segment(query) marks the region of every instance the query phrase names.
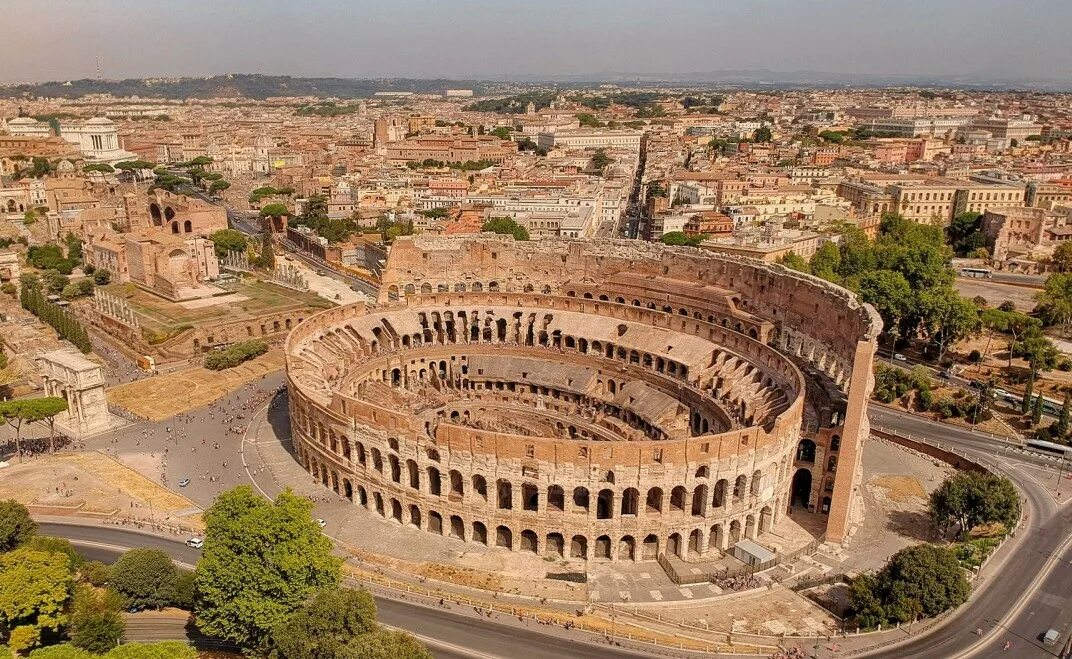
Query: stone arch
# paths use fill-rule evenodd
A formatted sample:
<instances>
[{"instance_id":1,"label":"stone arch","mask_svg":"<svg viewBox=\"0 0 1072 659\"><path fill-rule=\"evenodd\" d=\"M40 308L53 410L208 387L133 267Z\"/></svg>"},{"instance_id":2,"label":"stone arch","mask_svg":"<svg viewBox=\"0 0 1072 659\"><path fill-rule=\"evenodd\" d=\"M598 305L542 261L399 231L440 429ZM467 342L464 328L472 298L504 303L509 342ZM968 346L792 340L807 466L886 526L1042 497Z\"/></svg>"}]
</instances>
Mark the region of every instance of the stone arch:
<instances>
[{"instance_id":1,"label":"stone arch","mask_svg":"<svg viewBox=\"0 0 1072 659\"><path fill-rule=\"evenodd\" d=\"M719 508L725 506L727 502L728 483L727 479L721 479L715 484L712 502L712 507Z\"/></svg>"},{"instance_id":2,"label":"stone arch","mask_svg":"<svg viewBox=\"0 0 1072 659\"><path fill-rule=\"evenodd\" d=\"M816 454L816 445L814 441L804 438L798 444L796 456L796 460L803 462L814 463Z\"/></svg>"},{"instance_id":3,"label":"stone arch","mask_svg":"<svg viewBox=\"0 0 1072 659\"><path fill-rule=\"evenodd\" d=\"M703 542L702 538L703 534L701 530L697 529L690 531L688 547L688 554L695 556L700 556L703 552Z\"/></svg>"},{"instance_id":4,"label":"stone arch","mask_svg":"<svg viewBox=\"0 0 1072 659\"><path fill-rule=\"evenodd\" d=\"M791 485L791 507L798 507L809 508L811 503L811 494L813 478L810 470L805 468L799 468L794 474Z\"/></svg>"},{"instance_id":5,"label":"stone arch","mask_svg":"<svg viewBox=\"0 0 1072 659\"><path fill-rule=\"evenodd\" d=\"M464 541L465 539L465 524L459 515L452 515L450 518L450 537Z\"/></svg>"},{"instance_id":6,"label":"stone arch","mask_svg":"<svg viewBox=\"0 0 1072 659\"><path fill-rule=\"evenodd\" d=\"M625 489L622 494L620 510L620 514L624 516L634 516L638 514L639 493L637 489L631 487Z\"/></svg>"},{"instance_id":7,"label":"stone arch","mask_svg":"<svg viewBox=\"0 0 1072 659\"><path fill-rule=\"evenodd\" d=\"M416 505L411 504L409 507L409 523L419 529L422 525L422 516L419 507Z\"/></svg>"},{"instance_id":8,"label":"stone arch","mask_svg":"<svg viewBox=\"0 0 1072 659\"><path fill-rule=\"evenodd\" d=\"M403 512L402 505L397 499L391 498L391 516L396 522L403 523L403 517L402 519Z\"/></svg>"},{"instance_id":9,"label":"stone arch","mask_svg":"<svg viewBox=\"0 0 1072 659\"><path fill-rule=\"evenodd\" d=\"M573 496L573 502L575 507L587 512L589 511L590 503L590 499L589 490L584 487L578 487L574 489Z\"/></svg>"},{"instance_id":10,"label":"stone arch","mask_svg":"<svg viewBox=\"0 0 1072 659\"><path fill-rule=\"evenodd\" d=\"M441 514L435 511L430 511L428 515L429 520L428 523L427 531L441 535L443 532L443 520Z\"/></svg>"},{"instance_id":11,"label":"stone arch","mask_svg":"<svg viewBox=\"0 0 1072 659\"><path fill-rule=\"evenodd\" d=\"M597 519L612 519L614 511L614 494L612 490L608 489L604 489L599 492L597 499Z\"/></svg>"},{"instance_id":12,"label":"stone arch","mask_svg":"<svg viewBox=\"0 0 1072 659\"><path fill-rule=\"evenodd\" d=\"M546 534L545 548L544 552L546 556L557 558L565 558L565 549L564 538L561 533L554 532Z\"/></svg>"},{"instance_id":13,"label":"stone arch","mask_svg":"<svg viewBox=\"0 0 1072 659\"><path fill-rule=\"evenodd\" d=\"M504 525L501 525L496 528L496 546L509 549L513 549L513 545L512 532L510 528Z\"/></svg>"},{"instance_id":14,"label":"stone arch","mask_svg":"<svg viewBox=\"0 0 1072 659\"><path fill-rule=\"evenodd\" d=\"M478 474L474 474L471 479L472 487L472 491L487 501L487 482L485 476Z\"/></svg>"},{"instance_id":15,"label":"stone arch","mask_svg":"<svg viewBox=\"0 0 1072 659\"><path fill-rule=\"evenodd\" d=\"M685 502L687 495L686 489L682 486L677 486L671 491L670 502L670 512L684 512L685 508Z\"/></svg>"},{"instance_id":16,"label":"stone arch","mask_svg":"<svg viewBox=\"0 0 1072 659\"><path fill-rule=\"evenodd\" d=\"M534 553L538 553L538 538L536 533L531 530L523 530L520 535L519 550Z\"/></svg>"},{"instance_id":17,"label":"stone arch","mask_svg":"<svg viewBox=\"0 0 1072 659\"><path fill-rule=\"evenodd\" d=\"M570 552L570 558L576 558L587 559L588 557L587 538L582 535L574 535L571 541Z\"/></svg>"},{"instance_id":18,"label":"stone arch","mask_svg":"<svg viewBox=\"0 0 1072 659\"><path fill-rule=\"evenodd\" d=\"M564 489L558 485L552 485L548 487L547 494L547 505L550 510L559 512L563 512L565 508L564 500L565 501Z\"/></svg>"},{"instance_id":19,"label":"stone arch","mask_svg":"<svg viewBox=\"0 0 1072 659\"><path fill-rule=\"evenodd\" d=\"M658 557L660 548L660 542L658 536L654 534L648 534L643 541L641 559L644 560L654 560Z\"/></svg>"},{"instance_id":20,"label":"stone arch","mask_svg":"<svg viewBox=\"0 0 1072 659\"><path fill-rule=\"evenodd\" d=\"M706 509L708 497L708 487L705 483L695 486L693 494L691 514L695 516L702 516L706 515Z\"/></svg>"},{"instance_id":21,"label":"stone arch","mask_svg":"<svg viewBox=\"0 0 1072 659\"><path fill-rule=\"evenodd\" d=\"M618 560L625 560L634 561L637 559L636 552L636 541L632 536L626 535L621 538L619 542L618 553Z\"/></svg>"},{"instance_id":22,"label":"stone arch","mask_svg":"<svg viewBox=\"0 0 1072 659\"><path fill-rule=\"evenodd\" d=\"M662 489L658 487L652 487L647 491L645 509L647 514L661 514L663 510L663 504L664 494Z\"/></svg>"},{"instance_id":23,"label":"stone arch","mask_svg":"<svg viewBox=\"0 0 1072 659\"><path fill-rule=\"evenodd\" d=\"M594 558L599 559L611 559L611 541L609 536L605 535L601 535L596 539L594 547Z\"/></svg>"},{"instance_id":24,"label":"stone arch","mask_svg":"<svg viewBox=\"0 0 1072 659\"><path fill-rule=\"evenodd\" d=\"M682 546L682 539L679 533L676 532L671 534L668 538L666 546L666 553L681 558L685 558L684 553L684 549Z\"/></svg>"},{"instance_id":25,"label":"stone arch","mask_svg":"<svg viewBox=\"0 0 1072 659\"><path fill-rule=\"evenodd\" d=\"M483 522L475 521L472 526L472 541L476 543L486 545L488 544L487 529Z\"/></svg>"}]
</instances>

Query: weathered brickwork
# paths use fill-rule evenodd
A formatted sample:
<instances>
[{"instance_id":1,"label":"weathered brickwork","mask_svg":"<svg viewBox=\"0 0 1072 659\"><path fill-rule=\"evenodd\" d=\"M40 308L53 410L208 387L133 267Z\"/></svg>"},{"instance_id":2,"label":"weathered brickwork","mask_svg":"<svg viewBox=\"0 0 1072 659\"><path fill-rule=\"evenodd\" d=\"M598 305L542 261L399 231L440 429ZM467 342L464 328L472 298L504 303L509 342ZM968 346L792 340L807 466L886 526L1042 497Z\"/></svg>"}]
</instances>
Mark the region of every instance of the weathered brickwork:
<instances>
[{"instance_id":1,"label":"weathered brickwork","mask_svg":"<svg viewBox=\"0 0 1072 659\"><path fill-rule=\"evenodd\" d=\"M769 530L793 504L831 515L829 540L840 541L858 482L859 440L867 431L865 404L878 317L841 288L769 264L632 242L515 241L499 237L417 238L397 242L389 257L379 304L341 307L312 315L289 335L286 348L293 434L299 459L326 486L379 514L442 536L518 550L588 559L651 560L660 552L701 557Z\"/></svg>"}]
</instances>

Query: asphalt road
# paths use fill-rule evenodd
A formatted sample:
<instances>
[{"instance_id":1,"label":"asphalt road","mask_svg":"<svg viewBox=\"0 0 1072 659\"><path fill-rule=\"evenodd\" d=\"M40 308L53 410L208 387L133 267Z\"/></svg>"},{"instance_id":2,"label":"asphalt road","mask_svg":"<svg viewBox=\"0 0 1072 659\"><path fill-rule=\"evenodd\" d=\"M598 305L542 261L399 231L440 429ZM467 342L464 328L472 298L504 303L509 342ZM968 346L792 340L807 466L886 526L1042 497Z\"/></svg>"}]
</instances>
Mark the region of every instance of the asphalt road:
<instances>
[{"instance_id":1,"label":"asphalt road","mask_svg":"<svg viewBox=\"0 0 1072 659\"><path fill-rule=\"evenodd\" d=\"M560 628L548 627L538 630L457 613L447 610L376 596L379 619L384 624L409 631L427 643L437 659L505 657L523 656L527 659L561 659L565 657L588 659L647 657L652 655L583 643L573 639L564 639ZM164 550L177 562L187 565L195 564L201 551L185 546L184 540L155 536L124 527L105 527L55 522L41 522L40 533L70 539L86 559L112 563L128 548L146 547Z\"/></svg>"},{"instance_id":2,"label":"asphalt road","mask_svg":"<svg viewBox=\"0 0 1072 659\"><path fill-rule=\"evenodd\" d=\"M1057 629L1065 640L1072 629L1072 610L1069 606L1069 597L1072 592L1072 544L1068 532L1072 527L1072 508L1059 508L1044 485L1022 469L1025 464L1054 466L1049 457L1007 449L1000 443L976 433L872 405L869 411L872 425L898 429L902 433L937 441L961 454L986 461L1004 473L1018 485L1026 498L1026 522L1021 534L1027 534L998 572L982 584L967 608L948 624L931 633L890 649L878 651L864 656L893 658L910 657L957 658L962 657L992 657L1038 658L1060 656L1055 649L1043 645L1038 637L1049 628Z\"/></svg>"},{"instance_id":3,"label":"asphalt road","mask_svg":"<svg viewBox=\"0 0 1072 659\"><path fill-rule=\"evenodd\" d=\"M1067 606L1072 587L1072 543L1068 532L1072 527L1072 508L1059 509L1045 486L1022 468L1027 465L1054 467L1053 457L1022 451L980 434L872 405L870 413L873 427L885 427L913 437L925 437L964 455L986 461L1007 474L1020 487L1026 498L1027 521L1021 535L1026 534L1008 561L979 588L970 605L948 624L905 644L868 655L878 657L982 657L995 656L1024 658L1061 656L1037 639L1050 627L1059 630L1065 640L1072 631L1072 607ZM433 646L437 657L516 656L521 646L527 658L647 656L574 641L559 628L534 629L482 619L407 602L378 598L382 622L417 633ZM148 546L165 550L178 562L194 565L200 552L185 546L182 538L173 539L141 533L126 527L77 526L45 522L41 532L71 538L90 559L109 561L128 547ZM1003 649L1007 640L1011 645L1009 652Z\"/></svg>"}]
</instances>

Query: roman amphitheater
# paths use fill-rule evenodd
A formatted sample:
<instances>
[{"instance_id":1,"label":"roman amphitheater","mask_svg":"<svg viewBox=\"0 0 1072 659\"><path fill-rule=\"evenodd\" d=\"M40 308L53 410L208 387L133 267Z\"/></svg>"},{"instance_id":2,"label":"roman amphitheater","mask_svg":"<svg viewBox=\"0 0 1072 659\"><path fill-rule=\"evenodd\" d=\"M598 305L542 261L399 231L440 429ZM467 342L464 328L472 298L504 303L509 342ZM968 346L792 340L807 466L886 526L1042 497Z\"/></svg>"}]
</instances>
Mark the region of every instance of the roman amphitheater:
<instances>
[{"instance_id":1,"label":"roman amphitheater","mask_svg":"<svg viewBox=\"0 0 1072 659\"><path fill-rule=\"evenodd\" d=\"M466 542L569 559L627 561L716 556L748 538L761 543L791 509L807 509L823 520L825 542L843 541L860 477L860 442L867 434L866 401L871 385L871 363L881 322L873 310L839 287L774 265L697 250L626 241L515 241L506 236L453 237L420 236L398 241L391 251L377 305L349 305L317 313L294 328L286 343L291 425L297 459L323 484L374 514L422 529L443 542Z\"/></svg>"}]
</instances>

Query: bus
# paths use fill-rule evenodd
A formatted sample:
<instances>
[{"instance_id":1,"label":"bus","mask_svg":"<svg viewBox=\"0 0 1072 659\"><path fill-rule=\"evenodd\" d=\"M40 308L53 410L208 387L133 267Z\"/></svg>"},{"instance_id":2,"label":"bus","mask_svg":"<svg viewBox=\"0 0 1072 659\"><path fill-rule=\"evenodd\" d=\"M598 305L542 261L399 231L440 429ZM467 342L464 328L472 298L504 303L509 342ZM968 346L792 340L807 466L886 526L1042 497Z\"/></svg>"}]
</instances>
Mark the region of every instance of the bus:
<instances>
[{"instance_id":1,"label":"bus","mask_svg":"<svg viewBox=\"0 0 1072 659\"><path fill-rule=\"evenodd\" d=\"M992 269L988 268L974 267L963 267L960 271L961 276L975 278L985 278L989 279L992 278Z\"/></svg>"},{"instance_id":2,"label":"bus","mask_svg":"<svg viewBox=\"0 0 1072 659\"><path fill-rule=\"evenodd\" d=\"M1067 458L1072 454L1072 446L1065 445L1037 439L1030 439L1025 442L1025 446L1030 449L1040 452Z\"/></svg>"}]
</instances>

